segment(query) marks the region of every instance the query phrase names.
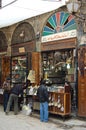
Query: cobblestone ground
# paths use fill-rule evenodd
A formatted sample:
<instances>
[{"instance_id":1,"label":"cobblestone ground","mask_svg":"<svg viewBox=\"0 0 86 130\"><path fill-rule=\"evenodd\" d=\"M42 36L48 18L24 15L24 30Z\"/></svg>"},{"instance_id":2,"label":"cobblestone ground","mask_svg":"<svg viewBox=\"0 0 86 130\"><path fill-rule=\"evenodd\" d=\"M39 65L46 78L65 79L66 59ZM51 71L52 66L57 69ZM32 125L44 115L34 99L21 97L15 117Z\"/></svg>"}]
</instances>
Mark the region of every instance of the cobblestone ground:
<instances>
[{"instance_id":1,"label":"cobblestone ground","mask_svg":"<svg viewBox=\"0 0 86 130\"><path fill-rule=\"evenodd\" d=\"M86 121L82 121L74 119L70 119L68 120L63 122L62 120L51 118L49 118L49 122L47 123L40 122L39 117L39 115L35 116L37 115L32 114L32 116L27 116L21 113L21 111L18 115L14 115L13 111L12 113L11 111L9 115L5 115L4 111L3 110L2 106L0 106L0 130L86 130Z\"/></svg>"}]
</instances>

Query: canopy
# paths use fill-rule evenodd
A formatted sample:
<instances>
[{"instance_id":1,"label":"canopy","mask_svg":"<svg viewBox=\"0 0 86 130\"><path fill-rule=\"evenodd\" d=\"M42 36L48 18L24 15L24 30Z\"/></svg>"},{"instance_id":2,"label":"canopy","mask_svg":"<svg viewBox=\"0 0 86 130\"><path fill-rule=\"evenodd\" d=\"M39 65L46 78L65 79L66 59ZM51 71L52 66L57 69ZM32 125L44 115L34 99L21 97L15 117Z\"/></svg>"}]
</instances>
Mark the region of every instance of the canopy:
<instances>
[{"instance_id":1,"label":"canopy","mask_svg":"<svg viewBox=\"0 0 86 130\"><path fill-rule=\"evenodd\" d=\"M2 0L2 8L0 10L0 28L4 27L9 26L16 23L32 17L45 13L50 12L48 11L52 11L56 9L57 9L62 6L65 5L65 0Z\"/></svg>"}]
</instances>

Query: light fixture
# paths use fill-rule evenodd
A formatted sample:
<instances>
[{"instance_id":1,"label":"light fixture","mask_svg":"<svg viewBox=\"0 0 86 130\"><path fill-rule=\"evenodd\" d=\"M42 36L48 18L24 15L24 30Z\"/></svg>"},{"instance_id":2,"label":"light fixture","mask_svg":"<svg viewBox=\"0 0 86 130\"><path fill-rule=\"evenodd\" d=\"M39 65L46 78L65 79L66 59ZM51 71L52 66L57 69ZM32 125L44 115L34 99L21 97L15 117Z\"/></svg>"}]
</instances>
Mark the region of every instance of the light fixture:
<instances>
[{"instance_id":1,"label":"light fixture","mask_svg":"<svg viewBox=\"0 0 86 130\"><path fill-rule=\"evenodd\" d=\"M85 21L86 19L85 14L86 16L86 14L83 13L85 12L81 11L83 1L81 0L66 0L66 5L68 12L80 18ZM84 4L84 6L85 6L85 5Z\"/></svg>"},{"instance_id":2,"label":"light fixture","mask_svg":"<svg viewBox=\"0 0 86 130\"><path fill-rule=\"evenodd\" d=\"M19 35L21 38L24 38L25 35L25 31L23 29Z\"/></svg>"},{"instance_id":3,"label":"light fixture","mask_svg":"<svg viewBox=\"0 0 86 130\"><path fill-rule=\"evenodd\" d=\"M75 16L76 16L76 19L77 17L79 22L83 22L83 27L85 33L86 29L85 31L86 28L86 16L85 11L83 11L84 6L85 8L86 2L85 0L66 0L66 5L68 12Z\"/></svg>"},{"instance_id":4,"label":"light fixture","mask_svg":"<svg viewBox=\"0 0 86 130\"><path fill-rule=\"evenodd\" d=\"M40 34L39 30L36 34L36 39L39 39L40 38Z\"/></svg>"},{"instance_id":5,"label":"light fixture","mask_svg":"<svg viewBox=\"0 0 86 130\"><path fill-rule=\"evenodd\" d=\"M70 69L70 64L68 63L67 65L67 69Z\"/></svg>"},{"instance_id":6,"label":"light fixture","mask_svg":"<svg viewBox=\"0 0 86 130\"><path fill-rule=\"evenodd\" d=\"M15 67L15 70L18 70L19 68L19 66L17 64Z\"/></svg>"},{"instance_id":7,"label":"light fixture","mask_svg":"<svg viewBox=\"0 0 86 130\"><path fill-rule=\"evenodd\" d=\"M74 13L78 12L79 8L80 8L81 4L78 0L66 0L66 5L69 12L69 13L76 14Z\"/></svg>"}]
</instances>

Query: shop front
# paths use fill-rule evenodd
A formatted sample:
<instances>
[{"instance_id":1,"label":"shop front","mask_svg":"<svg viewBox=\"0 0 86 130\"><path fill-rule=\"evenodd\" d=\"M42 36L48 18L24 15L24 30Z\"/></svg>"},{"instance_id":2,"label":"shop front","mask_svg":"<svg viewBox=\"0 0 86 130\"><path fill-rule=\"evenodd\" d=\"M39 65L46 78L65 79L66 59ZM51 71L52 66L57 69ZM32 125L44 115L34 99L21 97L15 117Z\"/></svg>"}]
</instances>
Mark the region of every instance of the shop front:
<instances>
[{"instance_id":1,"label":"shop front","mask_svg":"<svg viewBox=\"0 0 86 130\"><path fill-rule=\"evenodd\" d=\"M28 76L30 71L31 70L35 69L32 64L36 64L36 62L37 61L33 60L36 54L36 48L35 33L33 28L29 23L25 22L24 22L20 24L16 27L16 28L13 33L12 40L11 49L12 47L11 60L11 70L12 82L19 82L21 81L26 82ZM38 75L37 73L39 72L37 71L36 70L36 75Z\"/></svg>"},{"instance_id":2,"label":"shop front","mask_svg":"<svg viewBox=\"0 0 86 130\"><path fill-rule=\"evenodd\" d=\"M54 14L47 20L45 25L44 26L42 34L41 53L41 60L42 58L41 65L41 73L43 74L42 76L46 81L49 93L49 111L50 113L59 114L63 116L68 115L71 113L71 109L72 111L76 109L76 81L76 56L77 38L77 30L76 32L77 27L73 16L67 13L63 12L58 12Z\"/></svg>"},{"instance_id":3,"label":"shop front","mask_svg":"<svg viewBox=\"0 0 86 130\"><path fill-rule=\"evenodd\" d=\"M12 36L11 53L11 68L10 66L11 74L11 83L12 85L16 83L19 84L24 83L28 84L27 83L28 76L31 76L32 73L35 72L36 77L33 81L31 78L31 83L33 83L37 84L39 82L38 73L39 72L38 69L39 69L38 66L39 61L36 59L39 57L38 54L35 49L36 49L35 33L33 28L29 23L25 22L24 22L20 24L15 28L15 29ZM23 101L25 104L26 102L26 98L29 98L27 94L27 90L25 90L23 94L23 95L22 94L20 98L19 96L19 104ZM23 100L22 98L23 97Z\"/></svg>"}]
</instances>

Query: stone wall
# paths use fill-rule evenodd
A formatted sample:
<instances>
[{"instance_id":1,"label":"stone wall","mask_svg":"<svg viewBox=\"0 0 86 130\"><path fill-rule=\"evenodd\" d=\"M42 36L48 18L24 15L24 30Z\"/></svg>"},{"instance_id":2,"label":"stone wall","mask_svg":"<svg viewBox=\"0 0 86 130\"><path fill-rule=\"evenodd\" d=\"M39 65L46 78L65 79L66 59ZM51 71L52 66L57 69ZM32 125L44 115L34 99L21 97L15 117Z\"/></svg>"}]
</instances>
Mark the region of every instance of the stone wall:
<instances>
[{"instance_id":1,"label":"stone wall","mask_svg":"<svg viewBox=\"0 0 86 130\"><path fill-rule=\"evenodd\" d=\"M64 10L62 11L66 10L65 7L62 7L58 9L44 14L30 18L23 21L17 23L13 25L6 27L0 29L0 31L4 32L5 35L7 40L8 47L7 51L7 55L9 55L10 57L11 53L11 46L12 42L11 44L12 36L15 30L18 25L24 22L27 22L32 25L33 28L35 33L36 41L36 51L39 52L41 51L40 47L41 43L41 35L44 24L46 24L47 19L54 13L57 11L61 11Z\"/></svg>"}]
</instances>

